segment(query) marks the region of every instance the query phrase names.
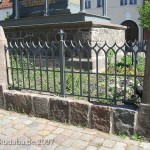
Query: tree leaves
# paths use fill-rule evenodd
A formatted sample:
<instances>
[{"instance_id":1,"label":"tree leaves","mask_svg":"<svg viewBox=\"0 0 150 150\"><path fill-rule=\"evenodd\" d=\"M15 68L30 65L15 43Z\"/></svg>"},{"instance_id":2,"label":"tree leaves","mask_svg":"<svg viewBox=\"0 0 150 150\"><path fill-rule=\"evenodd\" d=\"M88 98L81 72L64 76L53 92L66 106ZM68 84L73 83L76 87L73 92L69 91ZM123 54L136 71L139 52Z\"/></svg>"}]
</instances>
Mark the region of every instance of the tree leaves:
<instances>
[{"instance_id":1,"label":"tree leaves","mask_svg":"<svg viewBox=\"0 0 150 150\"><path fill-rule=\"evenodd\" d=\"M144 28L150 30L150 1L148 0L146 1L145 2L143 7L138 7L138 9L140 17L139 16L140 25Z\"/></svg>"}]
</instances>

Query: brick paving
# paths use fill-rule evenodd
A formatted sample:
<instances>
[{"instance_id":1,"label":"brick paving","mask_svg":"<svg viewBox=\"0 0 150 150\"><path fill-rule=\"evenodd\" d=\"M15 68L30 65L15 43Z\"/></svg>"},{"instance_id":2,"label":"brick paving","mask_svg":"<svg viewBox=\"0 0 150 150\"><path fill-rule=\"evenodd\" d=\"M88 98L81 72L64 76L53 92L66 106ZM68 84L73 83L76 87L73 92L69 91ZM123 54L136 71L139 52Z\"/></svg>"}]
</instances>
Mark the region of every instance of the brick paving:
<instances>
[{"instance_id":1,"label":"brick paving","mask_svg":"<svg viewBox=\"0 0 150 150\"><path fill-rule=\"evenodd\" d=\"M40 118L30 117L26 115L8 111L0 109L0 150L56 150L150 150L150 143L146 142L135 141L131 140L127 137L124 139L114 135L110 135L99 131L98 130L79 127L71 126L73 125L64 124Z\"/></svg>"}]
</instances>

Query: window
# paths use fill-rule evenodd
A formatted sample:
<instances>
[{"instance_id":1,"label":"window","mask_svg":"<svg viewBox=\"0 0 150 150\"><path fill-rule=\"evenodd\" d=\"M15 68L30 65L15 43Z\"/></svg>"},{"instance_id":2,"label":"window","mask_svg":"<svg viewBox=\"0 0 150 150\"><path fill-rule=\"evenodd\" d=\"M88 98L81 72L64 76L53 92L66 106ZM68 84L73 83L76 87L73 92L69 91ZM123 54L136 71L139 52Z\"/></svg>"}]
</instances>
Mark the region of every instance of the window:
<instances>
[{"instance_id":1,"label":"window","mask_svg":"<svg viewBox=\"0 0 150 150\"><path fill-rule=\"evenodd\" d=\"M130 5L132 5L137 4L137 0L130 0Z\"/></svg>"},{"instance_id":2,"label":"window","mask_svg":"<svg viewBox=\"0 0 150 150\"><path fill-rule=\"evenodd\" d=\"M91 8L91 0L85 0L85 9Z\"/></svg>"},{"instance_id":3,"label":"window","mask_svg":"<svg viewBox=\"0 0 150 150\"><path fill-rule=\"evenodd\" d=\"M103 0L97 0L97 7L103 7Z\"/></svg>"},{"instance_id":4,"label":"window","mask_svg":"<svg viewBox=\"0 0 150 150\"><path fill-rule=\"evenodd\" d=\"M120 5L127 5L127 0L120 0Z\"/></svg>"}]
</instances>

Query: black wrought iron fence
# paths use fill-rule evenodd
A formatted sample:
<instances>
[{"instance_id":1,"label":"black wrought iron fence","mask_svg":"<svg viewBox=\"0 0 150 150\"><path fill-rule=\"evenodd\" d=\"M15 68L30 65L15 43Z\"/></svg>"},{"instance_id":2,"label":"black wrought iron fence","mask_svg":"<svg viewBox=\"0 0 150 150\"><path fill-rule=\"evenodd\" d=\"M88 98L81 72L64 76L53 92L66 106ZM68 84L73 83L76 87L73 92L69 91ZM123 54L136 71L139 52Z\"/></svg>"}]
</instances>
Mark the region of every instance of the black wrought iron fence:
<instances>
[{"instance_id":1,"label":"black wrought iron fence","mask_svg":"<svg viewBox=\"0 0 150 150\"><path fill-rule=\"evenodd\" d=\"M141 101L144 70L145 56L146 46L146 42L141 43L137 42L131 43L130 44L126 43L118 45L117 42L110 46L109 43L96 43L92 42L82 43L81 41L77 42L72 41L68 42L63 41L63 36L62 34L60 42L40 43L35 46L34 42L30 43L23 43L21 42L17 43L13 42L13 43L10 42L7 50L9 51L10 59L10 67L7 69L10 70L12 78L12 82L13 83L9 84L11 89L15 89L22 90L20 89L33 90L40 91L63 96L67 96L85 99L86 98L90 101L96 101L109 104L113 104L134 103L138 103Z\"/></svg>"}]
</instances>

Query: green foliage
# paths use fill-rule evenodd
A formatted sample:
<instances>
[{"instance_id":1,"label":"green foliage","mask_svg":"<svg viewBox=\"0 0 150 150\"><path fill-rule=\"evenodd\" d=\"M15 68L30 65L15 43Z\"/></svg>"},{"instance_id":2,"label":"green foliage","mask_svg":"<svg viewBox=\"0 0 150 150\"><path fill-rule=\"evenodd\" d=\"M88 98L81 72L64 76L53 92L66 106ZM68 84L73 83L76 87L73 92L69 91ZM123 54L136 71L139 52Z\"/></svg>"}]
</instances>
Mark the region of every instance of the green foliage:
<instances>
[{"instance_id":1,"label":"green foliage","mask_svg":"<svg viewBox=\"0 0 150 150\"><path fill-rule=\"evenodd\" d=\"M139 15L140 15L139 19L140 23L141 26L146 29L150 29L150 1L148 0L146 0L144 3L144 7L138 7Z\"/></svg>"},{"instance_id":2,"label":"green foliage","mask_svg":"<svg viewBox=\"0 0 150 150\"><path fill-rule=\"evenodd\" d=\"M129 138L135 141L140 141L141 140L141 136L140 136L136 133L132 134L134 135L130 135ZM127 137L128 137L127 134L123 133L124 132L119 131L116 135L121 138L124 139Z\"/></svg>"},{"instance_id":3,"label":"green foliage","mask_svg":"<svg viewBox=\"0 0 150 150\"><path fill-rule=\"evenodd\" d=\"M139 135L135 133L136 134L133 134L130 138L133 140L137 141L141 140L141 136L139 136Z\"/></svg>"},{"instance_id":4,"label":"green foliage","mask_svg":"<svg viewBox=\"0 0 150 150\"><path fill-rule=\"evenodd\" d=\"M141 56L139 56L137 62L137 66L138 74L144 76L144 72L145 64L145 59Z\"/></svg>"},{"instance_id":5,"label":"green foliage","mask_svg":"<svg viewBox=\"0 0 150 150\"><path fill-rule=\"evenodd\" d=\"M107 54L108 60L108 65L112 65L113 64L112 59L114 56L114 52L111 50L109 50Z\"/></svg>"},{"instance_id":6,"label":"green foliage","mask_svg":"<svg viewBox=\"0 0 150 150\"><path fill-rule=\"evenodd\" d=\"M121 62L125 67L125 62L127 67L128 67L132 65L132 57L130 55L126 55L126 57L122 57Z\"/></svg>"},{"instance_id":7,"label":"green foliage","mask_svg":"<svg viewBox=\"0 0 150 150\"><path fill-rule=\"evenodd\" d=\"M121 138L124 139L125 139L126 135L126 134L120 131L116 134L116 135Z\"/></svg>"},{"instance_id":8,"label":"green foliage","mask_svg":"<svg viewBox=\"0 0 150 150\"><path fill-rule=\"evenodd\" d=\"M8 20L9 19L11 15L10 12L6 12L6 17L4 17L4 20Z\"/></svg>"}]
</instances>

